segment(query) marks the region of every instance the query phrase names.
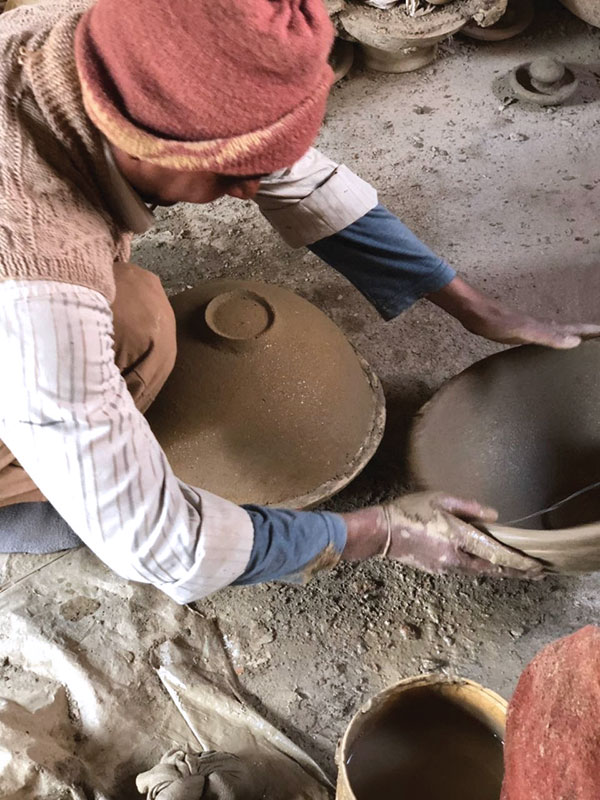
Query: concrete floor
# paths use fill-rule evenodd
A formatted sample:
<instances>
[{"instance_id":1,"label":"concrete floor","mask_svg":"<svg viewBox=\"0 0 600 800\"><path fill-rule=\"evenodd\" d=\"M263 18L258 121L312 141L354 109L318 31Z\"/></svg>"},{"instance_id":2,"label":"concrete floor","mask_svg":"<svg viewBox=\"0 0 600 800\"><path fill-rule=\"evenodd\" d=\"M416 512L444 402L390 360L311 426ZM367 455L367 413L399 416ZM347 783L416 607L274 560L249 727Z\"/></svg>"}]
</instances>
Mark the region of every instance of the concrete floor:
<instances>
[{"instance_id":1,"label":"concrete floor","mask_svg":"<svg viewBox=\"0 0 600 800\"><path fill-rule=\"evenodd\" d=\"M477 285L519 307L556 319L600 321L597 254L600 246L600 31L584 25L554 1L541 2L536 24L526 35L506 43L488 45L458 38L444 45L438 62L421 72L400 76L355 71L335 89L319 145L329 154L377 185L381 199L435 249ZM225 592L198 605L204 614L216 615L241 681L260 709L332 772L336 743L356 708L372 694L407 675L438 670L473 678L509 697L524 665L542 645L599 618L600 576L546 580L541 585L429 577L391 563L371 562L357 568L345 565L302 588L274 585ZM410 417L443 381L498 347L465 333L455 321L423 301L394 322L385 324L352 286L306 251L291 251L274 236L253 205L223 200L211 207L185 206L162 212L158 226L135 244L135 260L159 273L170 292L178 291L202 277L249 277L289 286L318 305L336 321L381 376L387 397L389 421L384 443L368 469L330 507L342 510L386 497L404 488L404 448ZM569 105L555 110L532 109L519 103L505 107L502 77L513 65L550 51L578 66L582 86Z\"/></svg>"}]
</instances>

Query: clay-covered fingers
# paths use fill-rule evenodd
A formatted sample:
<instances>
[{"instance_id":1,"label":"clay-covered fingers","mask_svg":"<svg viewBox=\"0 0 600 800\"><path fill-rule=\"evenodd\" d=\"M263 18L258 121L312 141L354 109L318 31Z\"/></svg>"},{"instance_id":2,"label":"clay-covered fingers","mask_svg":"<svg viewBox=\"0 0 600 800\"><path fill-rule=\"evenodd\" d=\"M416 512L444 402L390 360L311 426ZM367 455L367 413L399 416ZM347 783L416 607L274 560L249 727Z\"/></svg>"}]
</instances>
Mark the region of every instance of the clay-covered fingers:
<instances>
[{"instance_id":1,"label":"clay-covered fingers","mask_svg":"<svg viewBox=\"0 0 600 800\"><path fill-rule=\"evenodd\" d=\"M525 577L536 577L544 573L544 568L541 562L507 546L501 543L488 534L471 525L463 523L454 526L454 536L458 548L465 553L482 560L493 566L515 571Z\"/></svg>"},{"instance_id":2,"label":"clay-covered fingers","mask_svg":"<svg viewBox=\"0 0 600 800\"><path fill-rule=\"evenodd\" d=\"M498 513L495 509L483 505L473 499L458 498L454 496L442 494L438 494L433 501L436 508L453 515L461 519L491 523L496 521L498 517Z\"/></svg>"},{"instance_id":3,"label":"clay-covered fingers","mask_svg":"<svg viewBox=\"0 0 600 800\"><path fill-rule=\"evenodd\" d=\"M600 325L598 324L580 323L582 324L572 324L563 326L566 330L566 332L572 335L578 336L582 339L591 339L600 337Z\"/></svg>"},{"instance_id":4,"label":"clay-covered fingers","mask_svg":"<svg viewBox=\"0 0 600 800\"><path fill-rule=\"evenodd\" d=\"M524 337L524 341L557 349L571 349L578 346L583 340L600 337L600 325L586 323L566 324L551 322L545 323L536 321L531 325L531 329Z\"/></svg>"},{"instance_id":5,"label":"clay-covered fingers","mask_svg":"<svg viewBox=\"0 0 600 800\"><path fill-rule=\"evenodd\" d=\"M539 580L544 577L544 572L540 570L536 561L536 568L531 570L521 570L490 563L490 562L466 552L458 551L457 556L456 570L462 574L490 577L498 579L503 578L533 580Z\"/></svg>"}]
</instances>

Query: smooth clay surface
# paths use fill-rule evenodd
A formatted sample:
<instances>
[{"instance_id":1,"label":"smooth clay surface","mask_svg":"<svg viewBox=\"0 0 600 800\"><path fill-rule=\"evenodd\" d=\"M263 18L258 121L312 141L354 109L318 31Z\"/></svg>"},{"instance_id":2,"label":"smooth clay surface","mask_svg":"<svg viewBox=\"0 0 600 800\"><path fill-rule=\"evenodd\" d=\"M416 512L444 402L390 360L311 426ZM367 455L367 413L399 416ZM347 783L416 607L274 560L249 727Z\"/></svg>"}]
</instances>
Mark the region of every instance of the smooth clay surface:
<instances>
[{"instance_id":1,"label":"smooth clay surface","mask_svg":"<svg viewBox=\"0 0 600 800\"><path fill-rule=\"evenodd\" d=\"M528 346L499 353L475 364L442 388L419 414L411 439L411 463L417 483L424 487L445 490L462 496L474 496L499 510L501 528L491 527L503 540L562 569L585 571L600 568L600 515L598 511L599 489L583 493L550 513L547 509L600 480L600 342L590 341L571 351L553 351ZM514 526L526 530L511 533Z\"/></svg>"},{"instance_id":2,"label":"smooth clay surface","mask_svg":"<svg viewBox=\"0 0 600 800\"><path fill-rule=\"evenodd\" d=\"M512 349L480 361L446 384L422 410L413 431L411 457L415 476L420 485L478 498L498 509L501 523L507 523L546 508L600 479L600 342L590 341L576 349L562 352L530 347ZM563 526L592 522L600 516L582 495L581 503L571 502L561 521ZM522 525L531 528L547 528L541 516Z\"/></svg>"},{"instance_id":3,"label":"smooth clay surface","mask_svg":"<svg viewBox=\"0 0 600 800\"><path fill-rule=\"evenodd\" d=\"M287 289L253 282L206 281L172 299L178 325L178 354L175 369L149 412L149 421L179 478L237 502L307 506L348 482L372 454L383 430L381 388L340 330L322 311Z\"/></svg>"}]
</instances>

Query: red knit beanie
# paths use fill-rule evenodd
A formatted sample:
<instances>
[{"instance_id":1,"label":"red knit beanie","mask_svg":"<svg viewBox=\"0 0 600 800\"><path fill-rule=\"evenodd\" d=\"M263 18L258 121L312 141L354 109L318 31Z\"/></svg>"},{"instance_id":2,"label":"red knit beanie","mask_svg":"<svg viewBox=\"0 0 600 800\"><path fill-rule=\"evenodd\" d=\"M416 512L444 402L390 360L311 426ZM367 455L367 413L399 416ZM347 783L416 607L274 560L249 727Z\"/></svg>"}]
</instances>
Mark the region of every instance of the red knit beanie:
<instances>
[{"instance_id":1,"label":"red knit beanie","mask_svg":"<svg viewBox=\"0 0 600 800\"><path fill-rule=\"evenodd\" d=\"M541 651L523 672L509 706L505 746L505 776L501 800L597 800L600 796L600 627L588 626L572 635L556 641Z\"/></svg>"},{"instance_id":2,"label":"red knit beanie","mask_svg":"<svg viewBox=\"0 0 600 800\"><path fill-rule=\"evenodd\" d=\"M77 25L75 53L86 113L107 139L127 153L142 160L182 170L209 171L233 175L266 174L295 163L311 145L320 127L333 74L327 62L334 34L323 0L98 0Z\"/></svg>"}]
</instances>

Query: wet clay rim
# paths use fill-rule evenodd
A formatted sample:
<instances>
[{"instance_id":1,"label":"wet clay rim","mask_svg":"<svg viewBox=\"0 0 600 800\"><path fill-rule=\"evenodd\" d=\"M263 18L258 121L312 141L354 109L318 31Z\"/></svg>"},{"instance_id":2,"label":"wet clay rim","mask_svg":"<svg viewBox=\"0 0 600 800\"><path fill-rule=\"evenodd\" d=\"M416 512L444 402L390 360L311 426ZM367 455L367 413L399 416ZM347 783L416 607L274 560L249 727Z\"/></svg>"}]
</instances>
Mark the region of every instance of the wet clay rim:
<instances>
[{"instance_id":1,"label":"wet clay rim","mask_svg":"<svg viewBox=\"0 0 600 800\"><path fill-rule=\"evenodd\" d=\"M437 674L428 674L407 678L375 695L355 714L347 728L336 752L336 762L338 766L338 777L336 791L336 800L357 800L347 776L346 763L349 752L364 725L364 715L377 713L400 694L418 688L427 687L440 690L441 694L454 696L463 707L467 707L479 720L489 727L503 740L505 731L508 702L498 694L469 679L448 677L443 677Z\"/></svg>"},{"instance_id":2,"label":"wet clay rim","mask_svg":"<svg viewBox=\"0 0 600 800\"><path fill-rule=\"evenodd\" d=\"M503 544L543 561L562 574L583 574L600 570L600 529L598 523L589 523L580 526L550 530L527 529L493 524L485 526L485 530Z\"/></svg>"},{"instance_id":3,"label":"wet clay rim","mask_svg":"<svg viewBox=\"0 0 600 800\"><path fill-rule=\"evenodd\" d=\"M371 389L374 399L374 408L371 428L362 445L350 463L342 476L329 480L307 494L284 500L275 504L274 507L289 507L295 509L309 509L323 502L338 493L356 477L363 470L374 455L380 444L383 436L386 418L385 398L381 382L368 363L353 346L354 351Z\"/></svg>"}]
</instances>

